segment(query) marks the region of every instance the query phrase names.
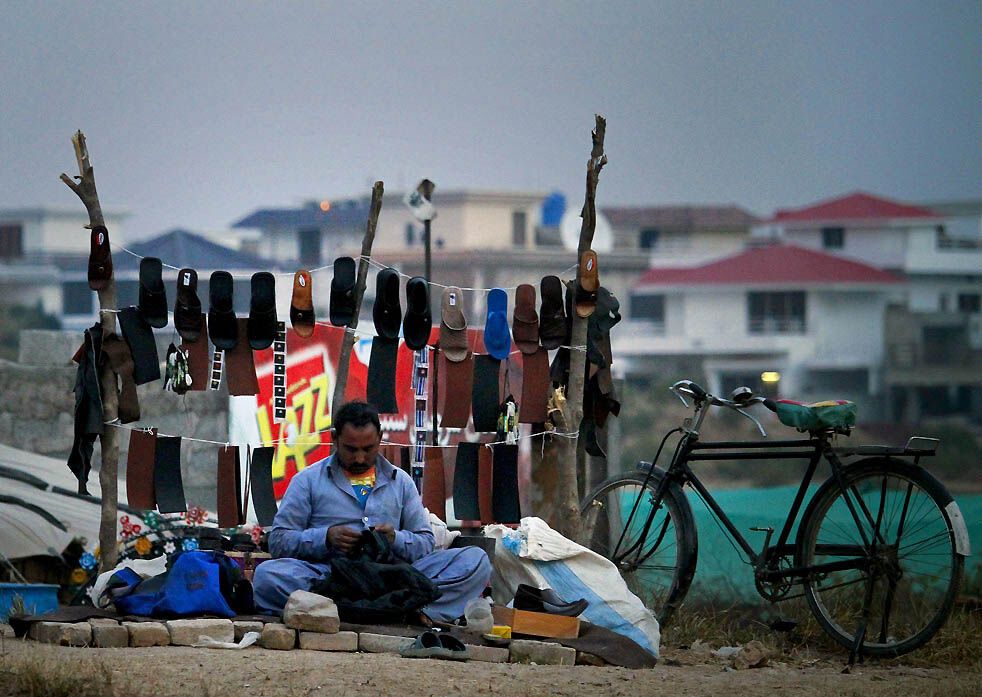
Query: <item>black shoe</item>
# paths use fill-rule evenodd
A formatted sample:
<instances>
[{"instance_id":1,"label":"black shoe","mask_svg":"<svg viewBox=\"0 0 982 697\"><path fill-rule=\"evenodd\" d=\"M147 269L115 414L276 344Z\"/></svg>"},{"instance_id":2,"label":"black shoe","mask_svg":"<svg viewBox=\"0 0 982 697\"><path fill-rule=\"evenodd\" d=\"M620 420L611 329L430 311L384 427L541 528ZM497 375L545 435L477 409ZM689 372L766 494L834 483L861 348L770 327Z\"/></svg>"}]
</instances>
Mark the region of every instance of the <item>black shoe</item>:
<instances>
[{"instance_id":1,"label":"black shoe","mask_svg":"<svg viewBox=\"0 0 982 697\"><path fill-rule=\"evenodd\" d=\"M582 613L588 606L588 601L582 598L568 603L560 597L551 589L540 589L521 583L516 590L514 601L514 609L546 613L550 614L575 617Z\"/></svg>"}]
</instances>

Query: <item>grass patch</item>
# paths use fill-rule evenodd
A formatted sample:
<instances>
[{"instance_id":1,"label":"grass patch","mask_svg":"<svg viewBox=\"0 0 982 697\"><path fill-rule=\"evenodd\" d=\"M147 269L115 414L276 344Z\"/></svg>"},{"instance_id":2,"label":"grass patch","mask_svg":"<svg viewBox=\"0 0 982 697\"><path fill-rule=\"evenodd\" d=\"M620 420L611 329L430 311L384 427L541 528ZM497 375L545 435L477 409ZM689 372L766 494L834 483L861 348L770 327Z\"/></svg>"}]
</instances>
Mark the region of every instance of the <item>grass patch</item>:
<instances>
[{"instance_id":1,"label":"grass patch","mask_svg":"<svg viewBox=\"0 0 982 697\"><path fill-rule=\"evenodd\" d=\"M775 606L755 605L728 605L704 603L682 606L662 632L662 643L664 647L679 648L690 646L697 640L715 647L743 645L754 640L760 641L765 647L791 656L812 652L835 655L847 660L848 652L824 633L811 614L803 599L794 599ZM898 658L886 659L865 659L883 665L927 667L951 666L982 671L982 658L980 654L978 638L982 633L982 610L972 604L956 606L944 627L926 644L919 649ZM793 619L799 623L791 632L778 632L770 627L771 622L779 618Z\"/></svg>"},{"instance_id":2,"label":"grass patch","mask_svg":"<svg viewBox=\"0 0 982 697\"><path fill-rule=\"evenodd\" d=\"M9 695L22 695L26 697L109 697L133 694L129 687L114 681L113 669L101 660L81 659L64 661L42 656L26 658L12 658L5 656L0 659L0 685L6 686L0 694Z\"/></svg>"}]
</instances>

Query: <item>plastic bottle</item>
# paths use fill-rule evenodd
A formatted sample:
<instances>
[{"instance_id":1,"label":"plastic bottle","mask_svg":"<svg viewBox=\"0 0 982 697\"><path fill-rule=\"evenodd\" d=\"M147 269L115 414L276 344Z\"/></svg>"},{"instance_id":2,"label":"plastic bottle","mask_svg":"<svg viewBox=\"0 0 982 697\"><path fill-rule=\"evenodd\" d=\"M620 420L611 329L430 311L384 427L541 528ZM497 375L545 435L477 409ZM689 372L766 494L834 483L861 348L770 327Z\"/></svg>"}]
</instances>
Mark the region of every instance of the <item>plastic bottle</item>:
<instances>
[{"instance_id":1,"label":"plastic bottle","mask_svg":"<svg viewBox=\"0 0 982 697\"><path fill-rule=\"evenodd\" d=\"M466 604L464 613L467 624L467 631L483 634L489 633L494 625L490 602L489 598L479 597L471 600Z\"/></svg>"}]
</instances>

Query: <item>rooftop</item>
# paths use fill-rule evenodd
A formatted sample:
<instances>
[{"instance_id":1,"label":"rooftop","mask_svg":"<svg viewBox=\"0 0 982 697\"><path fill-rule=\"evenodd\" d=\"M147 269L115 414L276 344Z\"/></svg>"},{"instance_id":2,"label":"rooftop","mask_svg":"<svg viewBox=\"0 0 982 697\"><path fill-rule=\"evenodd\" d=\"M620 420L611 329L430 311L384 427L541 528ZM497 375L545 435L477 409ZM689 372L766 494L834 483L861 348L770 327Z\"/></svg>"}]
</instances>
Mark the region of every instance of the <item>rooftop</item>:
<instances>
[{"instance_id":1,"label":"rooftop","mask_svg":"<svg viewBox=\"0 0 982 697\"><path fill-rule=\"evenodd\" d=\"M898 276L865 264L792 244L776 244L749 248L740 253L702 265L692 267L650 268L640 278L635 287L674 285L705 285L834 284L838 283L891 284L903 281Z\"/></svg>"},{"instance_id":2,"label":"rooftop","mask_svg":"<svg viewBox=\"0 0 982 697\"><path fill-rule=\"evenodd\" d=\"M924 207L905 204L862 192L855 193L824 201L798 209L778 209L770 222L814 222L856 220L930 219L938 219L943 217L936 212Z\"/></svg>"}]
</instances>

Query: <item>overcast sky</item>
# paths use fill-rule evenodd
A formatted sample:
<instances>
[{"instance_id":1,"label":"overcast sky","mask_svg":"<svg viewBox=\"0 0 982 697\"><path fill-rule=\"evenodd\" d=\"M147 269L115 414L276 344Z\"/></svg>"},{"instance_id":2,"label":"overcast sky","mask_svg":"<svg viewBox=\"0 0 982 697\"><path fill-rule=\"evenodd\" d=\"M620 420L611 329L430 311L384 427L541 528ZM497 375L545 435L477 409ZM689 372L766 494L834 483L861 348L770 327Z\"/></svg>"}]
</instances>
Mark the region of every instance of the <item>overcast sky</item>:
<instances>
[{"instance_id":1,"label":"overcast sky","mask_svg":"<svg viewBox=\"0 0 982 697\"><path fill-rule=\"evenodd\" d=\"M580 205L594 112L607 116L607 157L598 192L599 205L735 202L760 215L860 189L903 200L982 198L982 2L656 2L397 2L32 2L0 0L0 207L80 205L57 175L75 168L70 136L79 127L86 135L104 206L129 210L129 237L153 235L178 225L200 230L221 229L258 207L294 205L306 199L368 194L375 178L395 192L429 176L443 189L563 191L573 205Z\"/></svg>"}]
</instances>

